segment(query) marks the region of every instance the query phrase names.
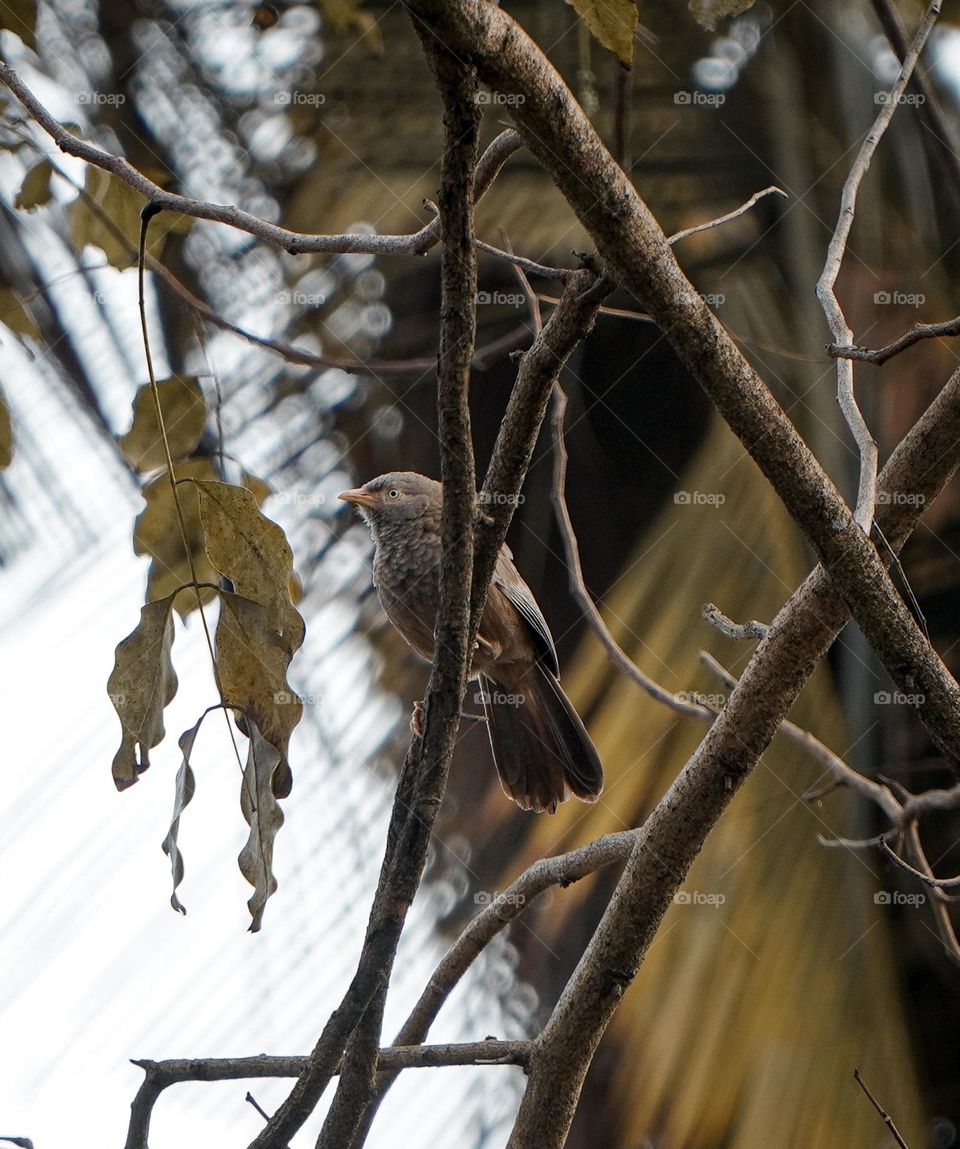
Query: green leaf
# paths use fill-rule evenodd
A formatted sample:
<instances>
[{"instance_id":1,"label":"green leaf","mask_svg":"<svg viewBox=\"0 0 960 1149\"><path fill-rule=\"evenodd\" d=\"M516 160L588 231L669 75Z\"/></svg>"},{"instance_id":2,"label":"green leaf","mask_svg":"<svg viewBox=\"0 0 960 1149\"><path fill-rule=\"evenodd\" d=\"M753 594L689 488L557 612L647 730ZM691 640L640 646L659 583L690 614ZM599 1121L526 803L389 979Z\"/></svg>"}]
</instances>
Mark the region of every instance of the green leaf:
<instances>
[{"instance_id":1,"label":"green leaf","mask_svg":"<svg viewBox=\"0 0 960 1149\"><path fill-rule=\"evenodd\" d=\"M241 809L250 829L248 839L238 857L239 868L246 879L255 889L247 904L251 914L250 932L257 932L261 928L264 909L268 898L276 891L278 883L272 868L274 840L285 818L278 804L275 777L283 764L278 749L264 739L256 725L251 722L249 730L250 741L241 789Z\"/></svg>"},{"instance_id":2,"label":"green leaf","mask_svg":"<svg viewBox=\"0 0 960 1149\"><path fill-rule=\"evenodd\" d=\"M171 905L178 912L185 915L186 909L179 899L176 892L184 876L183 856L179 848L178 839L180 818L184 810L193 798L195 791L195 776L189 761L197 734L206 715L204 713L195 725L181 735L179 741L182 756L182 762L176 777L174 807L169 830L162 843L163 852L168 855L171 865L173 888L171 895Z\"/></svg>"},{"instance_id":3,"label":"green leaf","mask_svg":"<svg viewBox=\"0 0 960 1149\"><path fill-rule=\"evenodd\" d=\"M164 737L163 710L176 695L177 681L171 658L174 629L172 616L173 595L148 604L142 608L139 625L116 647L115 664L107 683L108 694L120 718L123 730L121 744L113 761L113 778L118 789L122 790L134 784L141 773L149 767L149 750L159 744Z\"/></svg>"},{"instance_id":4,"label":"green leaf","mask_svg":"<svg viewBox=\"0 0 960 1149\"><path fill-rule=\"evenodd\" d=\"M27 172L15 197L14 206L19 209L32 210L49 202L51 195L51 178L53 170L49 162L44 160L38 163Z\"/></svg>"},{"instance_id":5,"label":"green leaf","mask_svg":"<svg viewBox=\"0 0 960 1149\"><path fill-rule=\"evenodd\" d=\"M637 10L635 0L568 0L588 26L595 38L606 48L615 54L625 66L629 67L633 64L635 39L637 24Z\"/></svg>"},{"instance_id":6,"label":"green leaf","mask_svg":"<svg viewBox=\"0 0 960 1149\"><path fill-rule=\"evenodd\" d=\"M201 439L207 420L207 407L197 378L177 375L157 382L157 390L172 458L175 462L190 455ZM138 389L133 401L133 420L130 430L117 441L123 453L133 466L142 473L164 466L166 460L155 398L150 384L146 383Z\"/></svg>"},{"instance_id":7,"label":"green leaf","mask_svg":"<svg viewBox=\"0 0 960 1149\"><path fill-rule=\"evenodd\" d=\"M197 486L207 554L214 567L232 583L237 593L260 604L266 609L268 625L287 640L286 645L291 653L299 647L303 638L303 620L291 603L290 582L293 570L291 549L281 528L260 512L254 494L248 489L220 482L198 481Z\"/></svg>"}]
</instances>

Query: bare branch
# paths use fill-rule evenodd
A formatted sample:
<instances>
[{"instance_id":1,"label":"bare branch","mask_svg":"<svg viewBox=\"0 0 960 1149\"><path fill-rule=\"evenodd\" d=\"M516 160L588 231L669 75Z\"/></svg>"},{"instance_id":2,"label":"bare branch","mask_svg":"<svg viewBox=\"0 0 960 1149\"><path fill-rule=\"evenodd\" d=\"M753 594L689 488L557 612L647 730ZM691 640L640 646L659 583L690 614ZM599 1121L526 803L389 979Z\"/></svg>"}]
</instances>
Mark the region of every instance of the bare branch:
<instances>
[{"instance_id":1,"label":"bare branch","mask_svg":"<svg viewBox=\"0 0 960 1149\"><path fill-rule=\"evenodd\" d=\"M703 224L695 225L677 232L668 237L667 242L672 245L692 235L709 230L732 220L744 214L761 199L773 193L784 198L789 198L787 192L773 184L766 188L753 194L745 203L732 211Z\"/></svg>"},{"instance_id":2,"label":"bare branch","mask_svg":"<svg viewBox=\"0 0 960 1149\"><path fill-rule=\"evenodd\" d=\"M161 1093L172 1085L188 1082L197 1082L298 1077L309 1062L307 1057L259 1055L249 1057L196 1059L134 1060L133 1064L144 1070L145 1077L132 1104L125 1149L148 1149L148 1137L153 1108ZM376 1067L378 1073L396 1074L405 1069L465 1066L508 1065L525 1066L531 1043L526 1040L504 1041L488 1038L483 1041L428 1046L392 1047L378 1051ZM23 1140L7 1138L17 1144L26 1144Z\"/></svg>"},{"instance_id":3,"label":"bare branch","mask_svg":"<svg viewBox=\"0 0 960 1149\"><path fill-rule=\"evenodd\" d=\"M940 13L940 0L932 0L903 61L899 75L862 144L844 185L839 216L816 290L836 344L851 344L853 337L835 293L835 286L854 219L859 186L869 167L878 144L892 119L925 44ZM855 514L856 522L868 533L872 525L876 500L878 447L856 401L852 361L842 357L838 361L838 403L860 452L860 473Z\"/></svg>"},{"instance_id":4,"label":"bare branch","mask_svg":"<svg viewBox=\"0 0 960 1149\"><path fill-rule=\"evenodd\" d=\"M703 607L701 612L704 619L727 637L734 640L752 640L761 639L766 635L767 625L754 620L743 624L738 624L721 612L717 606L711 603L707 603Z\"/></svg>"},{"instance_id":5,"label":"bare branch","mask_svg":"<svg viewBox=\"0 0 960 1149\"><path fill-rule=\"evenodd\" d=\"M909 1149L890 1116L877 1100L866 1085L861 1076L859 1069L855 1069L854 1078L880 1116L901 1149Z\"/></svg>"},{"instance_id":6,"label":"bare branch","mask_svg":"<svg viewBox=\"0 0 960 1149\"><path fill-rule=\"evenodd\" d=\"M829 344L826 352L832 357L863 361L879 366L908 348L925 339L960 335L960 317L938 323L916 323L902 336L881 348L873 349L851 344Z\"/></svg>"}]
</instances>

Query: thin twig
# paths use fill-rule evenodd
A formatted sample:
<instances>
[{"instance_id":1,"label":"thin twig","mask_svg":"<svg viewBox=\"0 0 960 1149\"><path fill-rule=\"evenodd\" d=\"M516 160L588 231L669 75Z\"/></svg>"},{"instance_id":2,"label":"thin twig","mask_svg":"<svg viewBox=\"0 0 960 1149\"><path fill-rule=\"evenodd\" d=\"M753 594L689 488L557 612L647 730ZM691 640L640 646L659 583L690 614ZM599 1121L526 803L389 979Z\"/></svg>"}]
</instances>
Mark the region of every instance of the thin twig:
<instances>
[{"instance_id":1,"label":"thin twig","mask_svg":"<svg viewBox=\"0 0 960 1149\"><path fill-rule=\"evenodd\" d=\"M742 624L737 624L722 612L715 604L705 603L701 610L702 617L719 631L727 637L734 640L751 640L762 639L767 633L768 626L755 620Z\"/></svg>"},{"instance_id":2,"label":"thin twig","mask_svg":"<svg viewBox=\"0 0 960 1149\"><path fill-rule=\"evenodd\" d=\"M925 339L960 335L960 316L953 319L937 323L916 323L897 339L879 348L873 349L855 345L849 342L842 344L833 343L827 346L827 354L833 358L857 360L877 365L881 365L910 347Z\"/></svg>"},{"instance_id":3,"label":"thin twig","mask_svg":"<svg viewBox=\"0 0 960 1149\"><path fill-rule=\"evenodd\" d=\"M862 144L844 185L839 216L828 250L826 260L816 290L836 344L852 344L853 336L836 296L835 288L855 215L857 194L878 145L892 118L940 12L940 0L932 0L902 64L900 73ZM877 445L856 401L852 360L841 357L837 362L838 400L841 410L860 452L860 471L854 519L869 534L875 512L878 457Z\"/></svg>"},{"instance_id":4,"label":"thin twig","mask_svg":"<svg viewBox=\"0 0 960 1149\"><path fill-rule=\"evenodd\" d=\"M880 1116L901 1149L910 1149L897 1129L891 1117L874 1096L864 1082L858 1068L854 1072L854 1078Z\"/></svg>"},{"instance_id":5,"label":"thin twig","mask_svg":"<svg viewBox=\"0 0 960 1149\"><path fill-rule=\"evenodd\" d=\"M667 242L672 245L690 236L709 230L743 215L761 199L773 193L784 198L789 198L788 193L775 185L771 185L755 193L743 204L732 211L703 224L695 225L677 232L668 237Z\"/></svg>"}]
</instances>

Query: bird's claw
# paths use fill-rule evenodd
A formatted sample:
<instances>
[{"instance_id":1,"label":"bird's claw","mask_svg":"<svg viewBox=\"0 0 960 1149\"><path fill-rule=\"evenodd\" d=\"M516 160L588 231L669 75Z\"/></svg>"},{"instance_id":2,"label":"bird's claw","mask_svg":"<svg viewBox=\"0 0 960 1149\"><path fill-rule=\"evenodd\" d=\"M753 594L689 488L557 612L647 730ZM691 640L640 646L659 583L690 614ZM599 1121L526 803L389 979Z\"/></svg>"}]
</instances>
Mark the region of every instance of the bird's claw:
<instances>
[{"instance_id":1,"label":"bird's claw","mask_svg":"<svg viewBox=\"0 0 960 1149\"><path fill-rule=\"evenodd\" d=\"M410 729L412 734L419 738L422 738L423 732L423 727L424 709L423 702L418 700L414 702L413 709L410 720Z\"/></svg>"}]
</instances>

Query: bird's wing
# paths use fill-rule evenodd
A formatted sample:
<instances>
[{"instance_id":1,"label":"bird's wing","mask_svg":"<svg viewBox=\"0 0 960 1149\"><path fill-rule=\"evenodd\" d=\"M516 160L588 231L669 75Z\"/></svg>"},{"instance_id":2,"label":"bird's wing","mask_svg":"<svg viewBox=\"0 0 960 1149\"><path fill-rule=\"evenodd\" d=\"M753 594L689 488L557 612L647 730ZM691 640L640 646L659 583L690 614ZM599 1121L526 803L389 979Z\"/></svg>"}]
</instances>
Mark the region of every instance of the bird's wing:
<instances>
[{"instance_id":1,"label":"bird's wing","mask_svg":"<svg viewBox=\"0 0 960 1149\"><path fill-rule=\"evenodd\" d=\"M525 621L537 647L538 653L555 676L559 678L559 667L555 645L548 625L530 589L521 577L512 561L512 553L505 543L498 557L493 576L493 582L517 610Z\"/></svg>"}]
</instances>

